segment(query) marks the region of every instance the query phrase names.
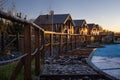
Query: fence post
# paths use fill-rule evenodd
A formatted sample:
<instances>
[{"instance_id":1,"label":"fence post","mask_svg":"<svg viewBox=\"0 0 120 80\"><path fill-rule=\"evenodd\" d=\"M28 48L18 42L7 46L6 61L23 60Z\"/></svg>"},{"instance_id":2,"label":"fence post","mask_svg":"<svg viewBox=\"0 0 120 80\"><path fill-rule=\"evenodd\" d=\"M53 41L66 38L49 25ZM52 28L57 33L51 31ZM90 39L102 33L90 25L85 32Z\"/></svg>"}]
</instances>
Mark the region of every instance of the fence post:
<instances>
[{"instance_id":1,"label":"fence post","mask_svg":"<svg viewBox=\"0 0 120 80\"><path fill-rule=\"evenodd\" d=\"M36 54L35 55L35 72L36 76L38 76L40 72L40 56L39 52L40 46L39 35L40 37L39 29L35 28L35 46L38 50Z\"/></svg>"},{"instance_id":2,"label":"fence post","mask_svg":"<svg viewBox=\"0 0 120 80\"><path fill-rule=\"evenodd\" d=\"M76 40L76 35L74 35L75 37L75 50L76 48L76 44L77 40L76 42L77 38Z\"/></svg>"},{"instance_id":3,"label":"fence post","mask_svg":"<svg viewBox=\"0 0 120 80\"><path fill-rule=\"evenodd\" d=\"M62 54L62 34L60 34L59 43L59 54Z\"/></svg>"},{"instance_id":4,"label":"fence post","mask_svg":"<svg viewBox=\"0 0 120 80\"><path fill-rule=\"evenodd\" d=\"M4 36L4 32L2 32L1 35L1 50L3 53L5 49L5 45Z\"/></svg>"},{"instance_id":5,"label":"fence post","mask_svg":"<svg viewBox=\"0 0 120 80\"><path fill-rule=\"evenodd\" d=\"M50 34L50 56L54 56L53 53L53 34Z\"/></svg>"},{"instance_id":6,"label":"fence post","mask_svg":"<svg viewBox=\"0 0 120 80\"><path fill-rule=\"evenodd\" d=\"M73 43L72 38L73 35L71 35L71 40L70 38L71 46L71 50L73 50L73 46L72 41Z\"/></svg>"},{"instance_id":7,"label":"fence post","mask_svg":"<svg viewBox=\"0 0 120 80\"><path fill-rule=\"evenodd\" d=\"M80 48L80 38L78 34L77 38L78 37L77 39L78 41L77 40L78 48Z\"/></svg>"},{"instance_id":8,"label":"fence post","mask_svg":"<svg viewBox=\"0 0 120 80\"><path fill-rule=\"evenodd\" d=\"M24 41L25 45L24 43L25 49L25 54L27 54L27 56L23 59L25 60L24 63L24 70L25 68L24 73L25 73L24 77L25 75L24 80L32 80L31 71L31 26L29 25L25 25L24 28Z\"/></svg>"},{"instance_id":9,"label":"fence post","mask_svg":"<svg viewBox=\"0 0 120 80\"><path fill-rule=\"evenodd\" d=\"M17 80L18 75L23 67L24 64L23 63L24 58L22 58L17 64L14 70L11 75L9 80Z\"/></svg>"},{"instance_id":10,"label":"fence post","mask_svg":"<svg viewBox=\"0 0 120 80\"><path fill-rule=\"evenodd\" d=\"M45 53L45 34L42 30L41 32L41 46L42 48L40 56L40 61L41 59L40 64L41 62L40 67L40 71L42 71L44 67L43 63L44 65Z\"/></svg>"},{"instance_id":11,"label":"fence post","mask_svg":"<svg viewBox=\"0 0 120 80\"><path fill-rule=\"evenodd\" d=\"M16 39L17 45L16 43L17 47L16 45L17 48L17 51L19 51L19 33L20 32L16 33L17 41Z\"/></svg>"},{"instance_id":12,"label":"fence post","mask_svg":"<svg viewBox=\"0 0 120 80\"><path fill-rule=\"evenodd\" d=\"M68 50L68 34L66 34L66 53Z\"/></svg>"}]
</instances>

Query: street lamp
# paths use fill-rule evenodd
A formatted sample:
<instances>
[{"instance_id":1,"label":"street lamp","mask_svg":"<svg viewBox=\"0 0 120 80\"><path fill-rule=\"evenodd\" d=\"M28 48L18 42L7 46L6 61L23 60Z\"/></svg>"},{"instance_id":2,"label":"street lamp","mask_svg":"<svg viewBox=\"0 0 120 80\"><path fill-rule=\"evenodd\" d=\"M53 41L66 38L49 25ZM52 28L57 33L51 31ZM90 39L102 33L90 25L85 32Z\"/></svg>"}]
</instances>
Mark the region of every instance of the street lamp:
<instances>
[{"instance_id":1,"label":"street lamp","mask_svg":"<svg viewBox=\"0 0 120 80\"><path fill-rule=\"evenodd\" d=\"M50 13L52 21L52 26L51 30L53 31L53 19L54 11L52 10L51 9Z\"/></svg>"}]
</instances>

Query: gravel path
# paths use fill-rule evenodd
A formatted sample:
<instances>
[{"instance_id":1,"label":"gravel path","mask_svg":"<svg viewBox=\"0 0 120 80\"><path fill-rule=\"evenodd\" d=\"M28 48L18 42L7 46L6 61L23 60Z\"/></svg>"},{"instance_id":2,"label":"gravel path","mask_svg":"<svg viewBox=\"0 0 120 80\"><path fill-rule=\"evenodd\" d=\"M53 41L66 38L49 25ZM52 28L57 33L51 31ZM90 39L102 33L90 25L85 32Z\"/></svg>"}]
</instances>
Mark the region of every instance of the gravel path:
<instances>
[{"instance_id":1,"label":"gravel path","mask_svg":"<svg viewBox=\"0 0 120 80\"><path fill-rule=\"evenodd\" d=\"M58 75L66 75L64 74L70 75L68 74L72 75L70 74L77 74L75 75L82 74L98 74L86 64L85 64L84 60L87 59L85 57L81 58L83 57L73 56L61 56L59 57L49 57L45 62L45 68L42 74L53 75L53 74Z\"/></svg>"}]
</instances>

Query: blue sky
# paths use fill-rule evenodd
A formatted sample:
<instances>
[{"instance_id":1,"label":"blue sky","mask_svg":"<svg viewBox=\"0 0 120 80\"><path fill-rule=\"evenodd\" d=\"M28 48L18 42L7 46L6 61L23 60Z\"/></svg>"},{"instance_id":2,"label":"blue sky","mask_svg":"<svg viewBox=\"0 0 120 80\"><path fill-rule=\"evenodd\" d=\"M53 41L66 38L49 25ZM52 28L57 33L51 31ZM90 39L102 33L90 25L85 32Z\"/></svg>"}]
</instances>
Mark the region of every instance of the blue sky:
<instances>
[{"instance_id":1,"label":"blue sky","mask_svg":"<svg viewBox=\"0 0 120 80\"><path fill-rule=\"evenodd\" d=\"M35 18L39 15L42 14L48 14L51 9L55 11L53 12L56 14L63 14L67 13L71 14L72 18L75 19L86 19L87 23L95 23L101 25L103 28L108 29L114 31L120 32L120 0L12 0L8 0L8 3L6 4L11 4L12 1L15 3L17 12L21 12L27 15L28 17L28 19ZM10 7L10 6L11 5L7 6Z\"/></svg>"}]
</instances>

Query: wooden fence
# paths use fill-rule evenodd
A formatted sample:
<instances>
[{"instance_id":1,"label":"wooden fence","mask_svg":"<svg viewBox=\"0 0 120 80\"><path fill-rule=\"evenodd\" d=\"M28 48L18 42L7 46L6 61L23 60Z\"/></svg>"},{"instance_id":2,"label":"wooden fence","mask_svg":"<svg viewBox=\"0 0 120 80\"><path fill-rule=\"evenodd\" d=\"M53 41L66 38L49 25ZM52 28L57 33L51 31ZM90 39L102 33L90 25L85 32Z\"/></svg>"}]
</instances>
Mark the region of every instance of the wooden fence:
<instances>
[{"instance_id":1,"label":"wooden fence","mask_svg":"<svg viewBox=\"0 0 120 80\"><path fill-rule=\"evenodd\" d=\"M11 21L20 23L24 25L24 36L23 34L24 40L24 55L21 56L17 58L11 60L5 61L1 61L0 64L5 63L7 63L19 60L19 61L16 66L10 77L10 80L14 80L18 78L17 77L22 68L24 67L24 79L27 80L32 80L32 76L31 69L32 68L31 64L34 59L35 61L35 75L38 76L44 67L44 62L45 58L49 57L50 56L59 56L61 54L65 54L65 52L70 51L74 49L79 48L83 42L87 41L87 43L90 39L90 36L85 36L77 34L58 33L54 32L46 31L39 26L33 23L21 19L8 14L4 12L0 11L0 18L3 18ZM30 31L33 29L34 29L34 34ZM34 51L32 51L32 47L34 44ZM33 45L30 44L33 42ZM33 38L34 36L34 40Z\"/></svg>"}]
</instances>

